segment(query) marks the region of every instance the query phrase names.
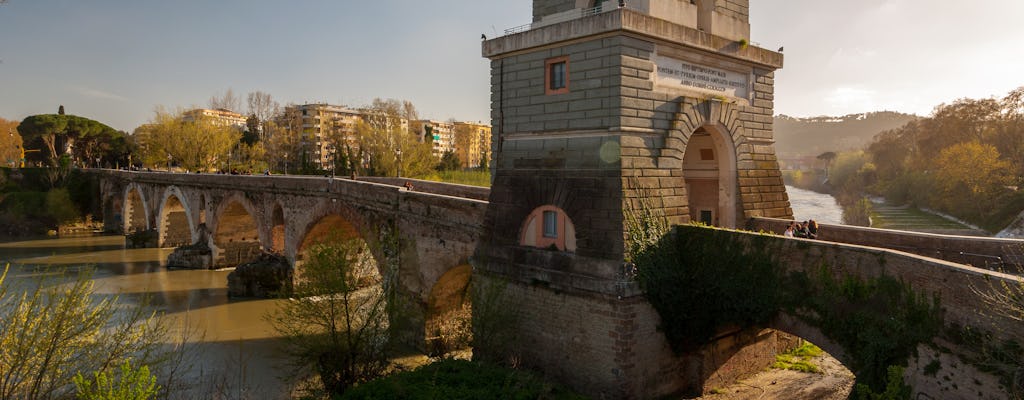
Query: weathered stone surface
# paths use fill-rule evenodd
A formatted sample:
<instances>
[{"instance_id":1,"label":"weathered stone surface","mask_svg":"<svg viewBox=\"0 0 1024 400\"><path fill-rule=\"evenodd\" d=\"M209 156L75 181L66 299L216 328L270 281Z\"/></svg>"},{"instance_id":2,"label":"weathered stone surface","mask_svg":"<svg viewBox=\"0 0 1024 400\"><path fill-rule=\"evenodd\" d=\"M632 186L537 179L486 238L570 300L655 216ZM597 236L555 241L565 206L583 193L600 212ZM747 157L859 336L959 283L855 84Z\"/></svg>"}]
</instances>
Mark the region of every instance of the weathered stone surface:
<instances>
[{"instance_id":1,"label":"weathered stone surface","mask_svg":"<svg viewBox=\"0 0 1024 400\"><path fill-rule=\"evenodd\" d=\"M228 275L228 297L249 297L266 298L279 297L290 293L292 282L292 269L286 257L269 253L264 253L257 259L239 266Z\"/></svg>"}]
</instances>

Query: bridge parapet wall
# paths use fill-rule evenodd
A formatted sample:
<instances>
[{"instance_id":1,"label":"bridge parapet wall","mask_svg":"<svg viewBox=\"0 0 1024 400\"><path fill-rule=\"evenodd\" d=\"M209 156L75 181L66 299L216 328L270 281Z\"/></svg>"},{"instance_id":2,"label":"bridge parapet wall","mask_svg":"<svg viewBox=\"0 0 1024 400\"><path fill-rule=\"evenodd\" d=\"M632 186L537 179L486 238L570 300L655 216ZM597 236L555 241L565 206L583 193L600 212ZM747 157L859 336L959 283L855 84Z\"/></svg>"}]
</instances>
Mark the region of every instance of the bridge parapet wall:
<instances>
[{"instance_id":1,"label":"bridge parapet wall","mask_svg":"<svg viewBox=\"0 0 1024 400\"><path fill-rule=\"evenodd\" d=\"M407 178L391 177L358 177L358 181L365 181L388 185L404 187L405 183L410 183L413 187L414 191L421 192L486 201L489 197L490 192L490 188L477 186L446 183L424 180Z\"/></svg>"},{"instance_id":2,"label":"bridge parapet wall","mask_svg":"<svg viewBox=\"0 0 1024 400\"><path fill-rule=\"evenodd\" d=\"M894 250L817 240L734 232L736 238L750 248L770 249L774 262L790 272L803 272L810 276L825 268L838 281L851 276L864 280L886 276L897 279L907 285L918 295L938 297L944 326L930 342L921 343L908 361L904 379L913 386L917 398L969 399L974 398L1005 398L1009 393L997 376L993 374L984 360L985 354L1003 343L1024 341L1024 324L1003 315L984 299L982 293L1020 287L1024 282L1022 277ZM848 365L847 349L807 321L782 313L769 327L779 329L813 341ZM945 368L963 364L957 369L943 369L943 373L928 372L928 365L940 365ZM980 341L965 340L965 328L979 337L991 336ZM683 234L701 234L701 228L681 227ZM879 309L881 317L890 316L893 310Z\"/></svg>"},{"instance_id":3,"label":"bridge parapet wall","mask_svg":"<svg viewBox=\"0 0 1024 400\"><path fill-rule=\"evenodd\" d=\"M891 249L907 252L933 258L995 270L1007 267L1013 270L1024 265L1024 240L935 234L853 226L820 224L818 239L828 241ZM747 224L747 230L771 232L781 235L792 220L757 217L750 219Z\"/></svg>"}]
</instances>

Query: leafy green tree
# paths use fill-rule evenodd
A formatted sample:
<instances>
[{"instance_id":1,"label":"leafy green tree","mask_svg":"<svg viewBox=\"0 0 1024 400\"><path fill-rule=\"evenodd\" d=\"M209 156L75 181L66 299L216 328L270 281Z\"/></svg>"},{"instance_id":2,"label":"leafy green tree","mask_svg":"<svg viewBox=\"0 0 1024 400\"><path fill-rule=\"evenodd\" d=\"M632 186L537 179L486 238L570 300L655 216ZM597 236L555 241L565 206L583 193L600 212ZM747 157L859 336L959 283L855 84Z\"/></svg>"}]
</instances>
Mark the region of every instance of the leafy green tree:
<instances>
[{"instance_id":1,"label":"leafy green tree","mask_svg":"<svg viewBox=\"0 0 1024 400\"><path fill-rule=\"evenodd\" d=\"M161 365L170 356L161 349L169 339L167 327L143 306L122 308L117 297L96 297L91 271L84 271L67 283L40 281L33 285L11 285L6 281L9 265L0 276L0 399L44 399L69 397L74 391L73 378L78 371L94 371L98 373L108 373L127 359L133 358L143 365Z\"/></svg>"},{"instance_id":2,"label":"leafy green tree","mask_svg":"<svg viewBox=\"0 0 1024 400\"><path fill-rule=\"evenodd\" d=\"M91 379L85 377L79 372L73 379L76 389L76 397L85 400L145 400L155 398L160 391L160 387L157 383L157 377L151 374L148 366L132 366L130 359L126 359L120 366L118 375L111 371L94 372Z\"/></svg>"},{"instance_id":3,"label":"leafy green tree","mask_svg":"<svg viewBox=\"0 0 1024 400\"><path fill-rule=\"evenodd\" d=\"M104 124L94 120L73 115L53 114L27 116L18 127L19 132L24 140L32 146L36 143L41 143L40 150L45 150L49 166L56 166L63 155L70 154L73 162L82 162L86 164L93 164L96 158L109 157L104 151L112 149L112 144L119 140L124 134Z\"/></svg>"},{"instance_id":4,"label":"leafy green tree","mask_svg":"<svg viewBox=\"0 0 1024 400\"><path fill-rule=\"evenodd\" d=\"M460 169L461 165L458 154L457 156L453 151L448 151L443 154L440 162L437 167L438 170L443 171L449 171L456 170Z\"/></svg>"},{"instance_id":5,"label":"leafy green tree","mask_svg":"<svg viewBox=\"0 0 1024 400\"><path fill-rule=\"evenodd\" d=\"M409 130L407 126L410 120L419 119L414 107L409 101L387 100L375 99L372 106L362 110L364 118L356 127L358 148L367 165L361 174L388 176L424 176L433 171L437 161L433 157L431 144L421 140L418 134Z\"/></svg>"},{"instance_id":6,"label":"leafy green tree","mask_svg":"<svg viewBox=\"0 0 1024 400\"><path fill-rule=\"evenodd\" d=\"M49 165L56 165L60 154L65 154L69 144L65 134L68 122L65 116L54 114L45 114L43 115L34 115L25 118L18 127L18 131L25 143L32 144L35 142L41 142L45 149Z\"/></svg>"},{"instance_id":7,"label":"leafy green tree","mask_svg":"<svg viewBox=\"0 0 1024 400\"><path fill-rule=\"evenodd\" d=\"M1001 159L999 153L994 146L971 141L950 146L943 150L934 161L935 167L935 181L939 191L933 194L933 203L941 205L944 210L970 209L981 215L988 209L994 207L993 200L1009 180L1008 174L1010 165L1008 161Z\"/></svg>"},{"instance_id":8,"label":"leafy green tree","mask_svg":"<svg viewBox=\"0 0 1024 400\"><path fill-rule=\"evenodd\" d=\"M137 129L135 135L138 136L140 156L145 163L156 167L173 163L187 170L212 170L225 165L231 151L239 142L241 132L233 127L215 123L211 119L204 117L186 120L181 111L172 113L159 109L155 113L153 120Z\"/></svg>"},{"instance_id":9,"label":"leafy green tree","mask_svg":"<svg viewBox=\"0 0 1024 400\"><path fill-rule=\"evenodd\" d=\"M320 379L324 389L331 395L340 395L355 384L368 381L383 375L389 365L387 347L389 341L388 294L385 289L395 287L388 280L395 277L381 277L369 251L360 239L344 240L335 235L311 247L307 252L294 286L293 298L267 317L272 326L285 340L284 350L290 357L297 373L312 369Z\"/></svg>"}]
</instances>

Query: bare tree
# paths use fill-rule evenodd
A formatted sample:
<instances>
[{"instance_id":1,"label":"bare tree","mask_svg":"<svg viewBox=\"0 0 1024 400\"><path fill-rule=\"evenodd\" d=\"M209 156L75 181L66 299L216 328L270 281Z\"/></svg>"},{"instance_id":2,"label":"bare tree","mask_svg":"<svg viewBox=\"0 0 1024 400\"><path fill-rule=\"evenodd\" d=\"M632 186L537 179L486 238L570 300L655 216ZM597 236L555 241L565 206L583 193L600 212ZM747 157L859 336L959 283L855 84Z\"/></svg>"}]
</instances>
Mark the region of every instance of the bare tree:
<instances>
[{"instance_id":1,"label":"bare tree","mask_svg":"<svg viewBox=\"0 0 1024 400\"><path fill-rule=\"evenodd\" d=\"M273 100L272 96L268 93L260 91L249 92L247 97L248 109L250 115L255 117L259 132L260 141L266 141L267 137L266 123L279 112L280 104Z\"/></svg>"},{"instance_id":2,"label":"bare tree","mask_svg":"<svg viewBox=\"0 0 1024 400\"><path fill-rule=\"evenodd\" d=\"M233 89L229 88L221 95L215 95L210 98L208 104L211 109L223 109L235 112L241 109L241 99L233 93Z\"/></svg>"}]
</instances>

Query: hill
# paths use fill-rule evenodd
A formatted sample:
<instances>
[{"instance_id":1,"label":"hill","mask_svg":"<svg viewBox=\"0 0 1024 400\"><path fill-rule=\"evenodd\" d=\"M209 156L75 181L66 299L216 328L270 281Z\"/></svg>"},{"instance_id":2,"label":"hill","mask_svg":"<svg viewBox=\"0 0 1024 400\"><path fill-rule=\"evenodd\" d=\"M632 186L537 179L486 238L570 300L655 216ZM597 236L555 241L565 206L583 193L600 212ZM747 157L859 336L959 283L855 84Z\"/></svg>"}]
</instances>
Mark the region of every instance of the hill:
<instances>
[{"instance_id":1,"label":"hill","mask_svg":"<svg viewBox=\"0 0 1024 400\"><path fill-rule=\"evenodd\" d=\"M806 118L801 118L779 115L774 118L774 134L776 151L780 158L795 158L818 155L828 151L840 152L846 150L861 149L871 142L874 136L883 131L898 128L919 117L914 115L888 111L845 115L840 117L823 116Z\"/></svg>"}]
</instances>

